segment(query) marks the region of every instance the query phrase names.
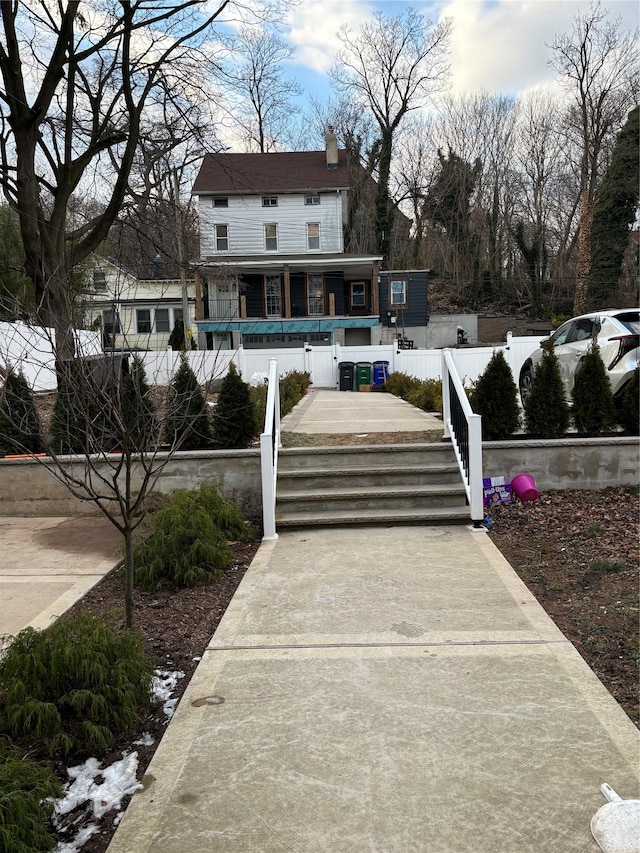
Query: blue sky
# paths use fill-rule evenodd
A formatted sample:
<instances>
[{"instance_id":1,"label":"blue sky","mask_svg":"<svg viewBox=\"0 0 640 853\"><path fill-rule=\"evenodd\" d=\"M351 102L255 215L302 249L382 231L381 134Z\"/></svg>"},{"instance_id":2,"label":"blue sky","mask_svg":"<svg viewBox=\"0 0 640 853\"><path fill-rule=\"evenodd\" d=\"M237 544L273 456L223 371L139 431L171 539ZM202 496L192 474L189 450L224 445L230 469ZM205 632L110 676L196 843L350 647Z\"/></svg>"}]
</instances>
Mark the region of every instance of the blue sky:
<instances>
[{"instance_id":1,"label":"blue sky","mask_svg":"<svg viewBox=\"0 0 640 853\"><path fill-rule=\"evenodd\" d=\"M334 50L339 46L335 35L342 24L348 23L354 30L377 10L394 16L410 5L434 22L445 16L452 18L454 25L451 46L452 90L461 94L482 90L508 95L517 95L529 89L548 86L554 78L554 71L548 65L550 54L547 44L552 42L556 34L571 31L573 18L578 9L588 11L591 3L584 0L416 0L412 4L400 0L299 0L283 33L284 38L295 48L295 61L290 70L308 94L326 96L329 88L326 73L331 66ZM620 16L627 30L640 25L640 4L634 0L610 0L602 5L611 10L610 20Z\"/></svg>"}]
</instances>

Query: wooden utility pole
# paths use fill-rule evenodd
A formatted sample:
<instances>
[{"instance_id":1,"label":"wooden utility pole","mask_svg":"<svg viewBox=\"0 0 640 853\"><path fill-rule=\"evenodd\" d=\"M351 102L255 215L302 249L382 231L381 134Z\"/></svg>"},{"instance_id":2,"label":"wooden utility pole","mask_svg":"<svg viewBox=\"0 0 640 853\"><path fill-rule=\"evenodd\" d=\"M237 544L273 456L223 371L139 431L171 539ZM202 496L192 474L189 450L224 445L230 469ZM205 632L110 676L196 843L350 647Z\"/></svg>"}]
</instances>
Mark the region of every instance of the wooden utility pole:
<instances>
[{"instance_id":1,"label":"wooden utility pole","mask_svg":"<svg viewBox=\"0 0 640 853\"><path fill-rule=\"evenodd\" d=\"M180 194L177 170L174 168L172 172L174 188L174 193L176 217L178 255L180 274L182 298L184 345L185 352L191 351L191 343L192 337L187 288L187 277L186 273L184 244L183 223L182 211L180 201Z\"/></svg>"}]
</instances>

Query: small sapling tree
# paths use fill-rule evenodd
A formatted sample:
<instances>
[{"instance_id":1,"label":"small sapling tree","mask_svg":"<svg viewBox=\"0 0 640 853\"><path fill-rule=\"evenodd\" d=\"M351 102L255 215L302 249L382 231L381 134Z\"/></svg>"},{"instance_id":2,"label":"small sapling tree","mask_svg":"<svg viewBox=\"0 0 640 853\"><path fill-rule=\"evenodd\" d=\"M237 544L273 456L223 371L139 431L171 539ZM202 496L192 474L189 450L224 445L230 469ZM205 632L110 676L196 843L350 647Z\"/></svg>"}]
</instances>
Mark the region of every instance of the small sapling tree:
<instances>
[{"instance_id":1,"label":"small sapling tree","mask_svg":"<svg viewBox=\"0 0 640 853\"><path fill-rule=\"evenodd\" d=\"M501 351L495 351L487 367L478 380L470 395L470 402L474 411L482 416L482 432L485 440L499 440L507 438L518 429L520 422L520 412L517 399L517 389L511 371Z\"/></svg>"},{"instance_id":2,"label":"small sapling tree","mask_svg":"<svg viewBox=\"0 0 640 853\"><path fill-rule=\"evenodd\" d=\"M163 436L166 444L173 446L179 438L181 450L199 450L212 448L213 437L205 398L196 376L184 355L182 355L180 366L173 379L170 390L171 397L168 414L163 427Z\"/></svg>"}]
</instances>

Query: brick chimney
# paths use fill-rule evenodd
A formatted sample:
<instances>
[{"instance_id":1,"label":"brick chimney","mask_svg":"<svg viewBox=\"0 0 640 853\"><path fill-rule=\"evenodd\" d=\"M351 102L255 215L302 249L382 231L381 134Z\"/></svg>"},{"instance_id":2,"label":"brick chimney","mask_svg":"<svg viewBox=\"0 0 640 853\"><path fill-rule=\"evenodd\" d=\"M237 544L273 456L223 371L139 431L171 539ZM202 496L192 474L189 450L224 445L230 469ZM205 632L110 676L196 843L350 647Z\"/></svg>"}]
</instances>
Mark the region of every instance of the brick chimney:
<instances>
[{"instance_id":1,"label":"brick chimney","mask_svg":"<svg viewBox=\"0 0 640 853\"><path fill-rule=\"evenodd\" d=\"M334 132L333 126L329 125L325 136L327 169L338 169L338 151L337 138Z\"/></svg>"}]
</instances>

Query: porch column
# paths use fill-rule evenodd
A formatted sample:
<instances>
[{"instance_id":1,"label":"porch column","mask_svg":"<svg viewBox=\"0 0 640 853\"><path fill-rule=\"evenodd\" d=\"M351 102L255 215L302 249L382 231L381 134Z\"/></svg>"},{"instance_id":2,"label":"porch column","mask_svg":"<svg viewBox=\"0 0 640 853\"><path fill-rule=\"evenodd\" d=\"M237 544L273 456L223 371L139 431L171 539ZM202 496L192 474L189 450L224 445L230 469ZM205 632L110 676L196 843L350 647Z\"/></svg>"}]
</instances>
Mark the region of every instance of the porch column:
<instances>
[{"instance_id":1,"label":"porch column","mask_svg":"<svg viewBox=\"0 0 640 853\"><path fill-rule=\"evenodd\" d=\"M284 267L284 318L291 318L291 305L290 282L289 264L285 264Z\"/></svg>"},{"instance_id":2,"label":"porch column","mask_svg":"<svg viewBox=\"0 0 640 853\"><path fill-rule=\"evenodd\" d=\"M194 272L195 300L195 321L202 320L204 316L202 294L202 283L200 273L197 267Z\"/></svg>"},{"instance_id":3,"label":"porch column","mask_svg":"<svg viewBox=\"0 0 640 853\"><path fill-rule=\"evenodd\" d=\"M329 296L329 316L335 317L335 293L330 291Z\"/></svg>"},{"instance_id":4,"label":"porch column","mask_svg":"<svg viewBox=\"0 0 640 853\"><path fill-rule=\"evenodd\" d=\"M242 294L240 297L240 319L247 319L247 314L246 295Z\"/></svg>"},{"instance_id":5,"label":"porch column","mask_svg":"<svg viewBox=\"0 0 640 853\"><path fill-rule=\"evenodd\" d=\"M377 260L373 262L372 270L371 293L371 315L379 316L380 311L379 306L379 286L378 282L379 272L379 263Z\"/></svg>"}]
</instances>

